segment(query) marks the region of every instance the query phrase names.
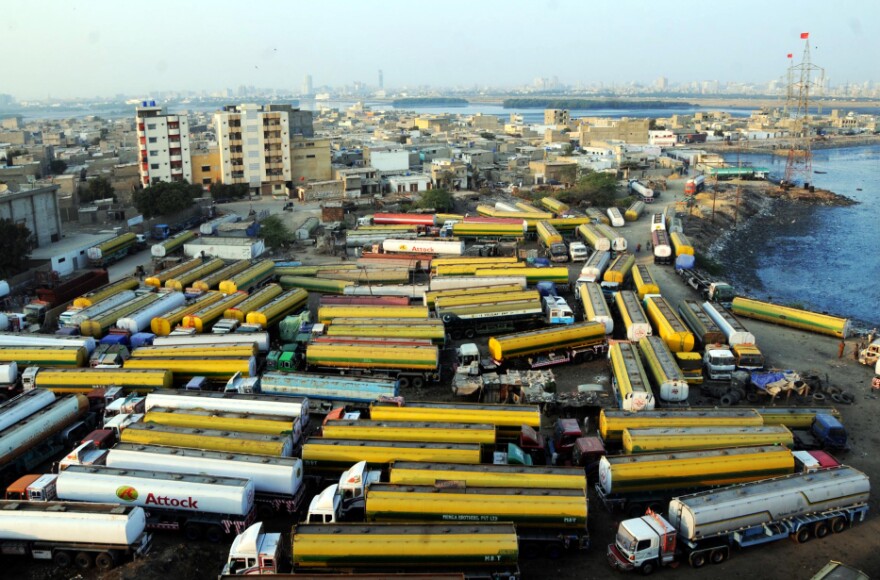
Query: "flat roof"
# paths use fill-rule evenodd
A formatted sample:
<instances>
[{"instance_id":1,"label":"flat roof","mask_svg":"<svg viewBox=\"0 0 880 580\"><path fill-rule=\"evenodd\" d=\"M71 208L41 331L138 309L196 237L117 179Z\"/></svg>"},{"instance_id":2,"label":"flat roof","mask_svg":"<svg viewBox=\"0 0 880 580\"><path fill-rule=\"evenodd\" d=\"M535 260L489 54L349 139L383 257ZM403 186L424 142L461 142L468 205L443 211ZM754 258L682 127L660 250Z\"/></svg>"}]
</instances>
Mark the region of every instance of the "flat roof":
<instances>
[{"instance_id":1,"label":"flat roof","mask_svg":"<svg viewBox=\"0 0 880 580\"><path fill-rule=\"evenodd\" d=\"M46 246L37 248L32 251L30 257L33 260L47 260L59 255L84 250L110 239L118 235L113 233L109 234L97 234L79 233L77 234L68 234L58 242L53 242Z\"/></svg>"}]
</instances>

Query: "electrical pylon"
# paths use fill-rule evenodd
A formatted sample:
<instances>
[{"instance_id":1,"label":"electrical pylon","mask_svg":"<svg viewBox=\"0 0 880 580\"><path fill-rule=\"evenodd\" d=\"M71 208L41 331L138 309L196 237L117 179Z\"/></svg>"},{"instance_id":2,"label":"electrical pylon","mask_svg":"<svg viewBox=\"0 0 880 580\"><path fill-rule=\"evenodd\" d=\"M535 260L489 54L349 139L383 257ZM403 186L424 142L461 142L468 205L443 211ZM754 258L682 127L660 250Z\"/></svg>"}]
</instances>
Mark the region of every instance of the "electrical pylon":
<instances>
[{"instance_id":1,"label":"electrical pylon","mask_svg":"<svg viewBox=\"0 0 880 580\"><path fill-rule=\"evenodd\" d=\"M799 185L807 188L812 182L811 121L809 109L810 96L821 91L824 84L824 69L812 64L810 57L809 33L802 33L800 38L805 41L802 60L799 64L792 64L788 70L789 85L787 91L787 102L786 106L791 122L789 129L790 141L784 180L785 187Z\"/></svg>"}]
</instances>

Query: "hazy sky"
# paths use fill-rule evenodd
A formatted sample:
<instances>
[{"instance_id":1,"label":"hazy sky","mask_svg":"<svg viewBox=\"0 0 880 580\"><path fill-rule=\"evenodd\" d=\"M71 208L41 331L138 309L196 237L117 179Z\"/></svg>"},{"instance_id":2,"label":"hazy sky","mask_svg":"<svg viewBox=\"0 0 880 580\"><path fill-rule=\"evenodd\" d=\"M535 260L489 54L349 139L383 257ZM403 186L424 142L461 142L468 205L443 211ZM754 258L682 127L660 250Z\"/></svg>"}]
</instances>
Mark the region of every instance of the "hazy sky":
<instances>
[{"instance_id":1,"label":"hazy sky","mask_svg":"<svg viewBox=\"0 0 880 580\"><path fill-rule=\"evenodd\" d=\"M378 68L384 70L385 88L422 85L449 86L513 86L531 83L535 77L557 77L565 84L648 82L665 75L671 82L702 80L765 82L783 76L789 51L799 60L804 46L798 35L809 30L813 61L824 68L831 83L880 81L880 1L702 0L446 0L435 2L412 0L203 0L2 0L0 7L0 91L22 99L123 94L145 97L154 91L183 89L212 91L245 84L299 91L305 74L312 74L314 87L362 82L375 86Z\"/></svg>"}]
</instances>

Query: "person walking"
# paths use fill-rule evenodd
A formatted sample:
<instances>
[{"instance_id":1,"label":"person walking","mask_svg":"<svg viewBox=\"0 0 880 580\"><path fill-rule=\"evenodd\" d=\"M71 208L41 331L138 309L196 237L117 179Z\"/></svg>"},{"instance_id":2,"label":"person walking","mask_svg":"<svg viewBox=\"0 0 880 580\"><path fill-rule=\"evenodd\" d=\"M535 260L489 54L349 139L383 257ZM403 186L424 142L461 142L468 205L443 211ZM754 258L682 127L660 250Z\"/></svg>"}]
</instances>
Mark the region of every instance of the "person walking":
<instances>
[{"instance_id":1,"label":"person walking","mask_svg":"<svg viewBox=\"0 0 880 580\"><path fill-rule=\"evenodd\" d=\"M841 340L839 346L839 350L838 357L840 360L843 356L845 350L846 344L844 340Z\"/></svg>"},{"instance_id":2,"label":"person walking","mask_svg":"<svg viewBox=\"0 0 880 580\"><path fill-rule=\"evenodd\" d=\"M639 242L636 247L636 253L639 253L641 249L641 245Z\"/></svg>"}]
</instances>

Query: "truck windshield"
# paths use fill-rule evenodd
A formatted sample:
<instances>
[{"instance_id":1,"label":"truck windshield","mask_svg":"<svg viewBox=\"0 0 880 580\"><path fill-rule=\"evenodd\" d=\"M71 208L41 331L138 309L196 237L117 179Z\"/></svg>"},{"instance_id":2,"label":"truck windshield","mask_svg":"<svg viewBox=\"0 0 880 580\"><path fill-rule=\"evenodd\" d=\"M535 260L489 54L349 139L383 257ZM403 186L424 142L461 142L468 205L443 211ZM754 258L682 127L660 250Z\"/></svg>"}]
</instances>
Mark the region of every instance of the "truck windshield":
<instances>
[{"instance_id":1,"label":"truck windshield","mask_svg":"<svg viewBox=\"0 0 880 580\"><path fill-rule=\"evenodd\" d=\"M616 541L617 546L623 553L631 554L636 551L637 541L633 535L621 525L618 530Z\"/></svg>"},{"instance_id":2,"label":"truck windshield","mask_svg":"<svg viewBox=\"0 0 880 580\"><path fill-rule=\"evenodd\" d=\"M735 366L735 360L733 356L727 355L710 355L710 360L713 365L722 366Z\"/></svg>"}]
</instances>

